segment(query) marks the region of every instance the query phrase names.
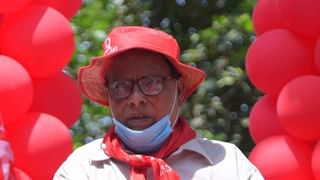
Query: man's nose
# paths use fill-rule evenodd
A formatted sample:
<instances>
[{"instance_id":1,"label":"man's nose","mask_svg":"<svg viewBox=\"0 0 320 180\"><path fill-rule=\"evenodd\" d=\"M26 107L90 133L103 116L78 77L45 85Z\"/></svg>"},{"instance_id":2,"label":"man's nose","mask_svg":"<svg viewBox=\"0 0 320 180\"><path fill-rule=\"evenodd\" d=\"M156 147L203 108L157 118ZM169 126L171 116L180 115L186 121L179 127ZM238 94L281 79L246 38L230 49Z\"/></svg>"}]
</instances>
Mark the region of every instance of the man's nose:
<instances>
[{"instance_id":1,"label":"man's nose","mask_svg":"<svg viewBox=\"0 0 320 180\"><path fill-rule=\"evenodd\" d=\"M128 104L131 106L135 106L139 105L147 103L146 102L146 98L144 94L142 93L137 84L134 84L134 86L131 94L128 98Z\"/></svg>"}]
</instances>

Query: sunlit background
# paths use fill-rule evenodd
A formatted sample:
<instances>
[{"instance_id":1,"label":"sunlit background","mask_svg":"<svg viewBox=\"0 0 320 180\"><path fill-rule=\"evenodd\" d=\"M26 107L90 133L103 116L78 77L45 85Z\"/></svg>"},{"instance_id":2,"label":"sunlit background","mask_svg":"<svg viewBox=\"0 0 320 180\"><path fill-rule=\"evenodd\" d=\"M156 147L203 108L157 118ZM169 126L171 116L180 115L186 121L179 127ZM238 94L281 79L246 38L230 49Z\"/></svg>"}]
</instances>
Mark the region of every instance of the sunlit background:
<instances>
[{"instance_id":1,"label":"sunlit background","mask_svg":"<svg viewBox=\"0 0 320 180\"><path fill-rule=\"evenodd\" d=\"M82 7L78 13L71 21L76 35L77 47L72 60L66 70L75 78L79 67L89 64L90 59L95 56L102 55L102 43L107 34L114 26L123 25L142 25L157 28L165 31L176 37L181 47L181 58L183 62L200 68L207 73L207 78L201 85L197 92L193 94L183 109L182 115L188 118L192 126L200 134L210 139L218 139L236 144L244 153L248 154L252 148L254 144L248 130L248 117L252 106L261 95L250 83L247 77L244 65L245 55L249 45L255 38L252 24L251 15L255 0L199 0L195 1L177 0L163 0L159 1L153 0L84 0ZM85 99L82 115L72 129L75 148L92 140L103 136L111 123L111 119L109 110Z\"/></svg>"}]
</instances>

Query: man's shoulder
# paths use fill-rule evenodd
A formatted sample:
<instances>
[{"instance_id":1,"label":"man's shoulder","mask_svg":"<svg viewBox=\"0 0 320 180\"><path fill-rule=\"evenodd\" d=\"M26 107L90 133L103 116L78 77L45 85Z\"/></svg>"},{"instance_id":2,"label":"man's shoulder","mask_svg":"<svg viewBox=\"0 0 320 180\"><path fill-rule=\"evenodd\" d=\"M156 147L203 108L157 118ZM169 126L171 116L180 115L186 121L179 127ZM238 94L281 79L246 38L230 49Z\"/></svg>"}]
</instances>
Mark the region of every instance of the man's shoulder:
<instances>
[{"instance_id":1,"label":"man's shoulder","mask_svg":"<svg viewBox=\"0 0 320 180\"><path fill-rule=\"evenodd\" d=\"M85 160L94 160L98 159L100 160L108 158L105 154L101 146L102 146L102 138L99 138L79 147L73 151L73 153L67 158L70 159L82 161Z\"/></svg>"},{"instance_id":2,"label":"man's shoulder","mask_svg":"<svg viewBox=\"0 0 320 180\"><path fill-rule=\"evenodd\" d=\"M237 146L231 143L218 140L210 140L206 138L198 137L194 139L185 144L182 149L190 150L198 153L201 154L206 157L209 161L213 163L213 164L222 163L226 161L235 161L242 153L237 147Z\"/></svg>"},{"instance_id":3,"label":"man's shoulder","mask_svg":"<svg viewBox=\"0 0 320 180\"><path fill-rule=\"evenodd\" d=\"M253 179L263 179L260 173L256 168L247 158L236 145L231 143L218 140L210 140L205 138L197 137L186 144L189 150L191 150L201 154L209 160L217 172L224 172L221 174L235 173L239 179L249 179L249 175Z\"/></svg>"}]
</instances>

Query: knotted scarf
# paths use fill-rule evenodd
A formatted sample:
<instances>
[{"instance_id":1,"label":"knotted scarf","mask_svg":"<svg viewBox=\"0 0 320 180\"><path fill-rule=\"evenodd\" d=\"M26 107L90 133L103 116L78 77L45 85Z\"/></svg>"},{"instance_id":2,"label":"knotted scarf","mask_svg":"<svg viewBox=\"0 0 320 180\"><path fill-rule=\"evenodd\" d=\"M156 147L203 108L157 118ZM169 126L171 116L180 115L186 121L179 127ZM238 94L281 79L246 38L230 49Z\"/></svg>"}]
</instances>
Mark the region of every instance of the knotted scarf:
<instances>
[{"instance_id":1,"label":"knotted scarf","mask_svg":"<svg viewBox=\"0 0 320 180\"><path fill-rule=\"evenodd\" d=\"M186 120L180 117L177 123L174 127L173 131L166 142L161 148L160 150L150 155L134 154L130 154L125 151L127 150L122 148L125 147L121 145L121 141L115 133L114 126L110 128L108 132L105 136L103 142L105 145L104 152L111 157L121 161L130 165L130 180L145 180L147 168L152 167L153 171L153 175L155 180L178 180L180 179L176 172L166 163L163 159L167 158L170 154L176 150L182 145L194 138L195 138L196 134L191 128Z\"/></svg>"}]
</instances>

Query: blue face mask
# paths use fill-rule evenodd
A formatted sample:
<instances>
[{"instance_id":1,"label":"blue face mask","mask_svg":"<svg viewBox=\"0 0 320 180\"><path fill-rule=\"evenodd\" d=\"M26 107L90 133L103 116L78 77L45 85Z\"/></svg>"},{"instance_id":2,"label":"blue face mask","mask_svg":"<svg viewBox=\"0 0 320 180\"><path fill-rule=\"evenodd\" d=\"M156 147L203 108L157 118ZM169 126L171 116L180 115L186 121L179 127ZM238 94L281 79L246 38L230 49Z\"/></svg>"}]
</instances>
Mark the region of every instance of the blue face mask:
<instances>
[{"instance_id":1,"label":"blue face mask","mask_svg":"<svg viewBox=\"0 0 320 180\"><path fill-rule=\"evenodd\" d=\"M113 119L115 126L115 131L118 136L129 150L131 150L136 153L151 153L157 151L165 142L172 132L172 128L170 124L170 117L171 116L167 115L161 119L151 126L143 130L133 130L127 127L115 119Z\"/></svg>"}]
</instances>

